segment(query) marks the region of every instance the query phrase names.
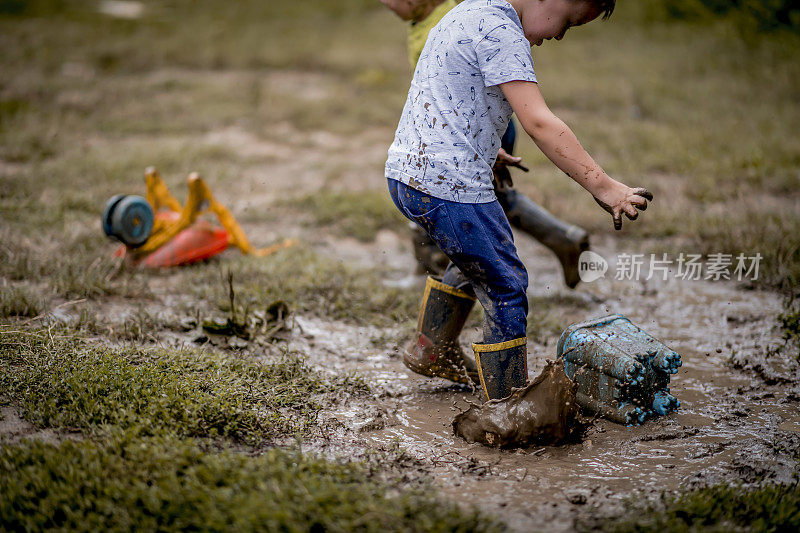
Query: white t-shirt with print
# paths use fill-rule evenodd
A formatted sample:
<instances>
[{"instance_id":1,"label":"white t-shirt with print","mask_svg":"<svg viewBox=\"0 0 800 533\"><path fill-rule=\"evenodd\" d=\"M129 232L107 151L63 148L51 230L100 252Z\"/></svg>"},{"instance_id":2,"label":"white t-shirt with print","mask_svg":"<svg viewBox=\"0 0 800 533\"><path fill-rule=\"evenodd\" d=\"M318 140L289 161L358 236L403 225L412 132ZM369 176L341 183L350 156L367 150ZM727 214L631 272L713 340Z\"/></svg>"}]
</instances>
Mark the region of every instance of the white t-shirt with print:
<instances>
[{"instance_id":1,"label":"white t-shirt with print","mask_svg":"<svg viewBox=\"0 0 800 533\"><path fill-rule=\"evenodd\" d=\"M407 99L386 164L386 177L397 180L434 197L462 203L485 203L495 200L491 169L513 111L497 85L513 80L536 81L531 53L531 47L524 35L520 20L514 8L504 0L465 0L447 14L431 32L416 67Z\"/></svg>"}]
</instances>

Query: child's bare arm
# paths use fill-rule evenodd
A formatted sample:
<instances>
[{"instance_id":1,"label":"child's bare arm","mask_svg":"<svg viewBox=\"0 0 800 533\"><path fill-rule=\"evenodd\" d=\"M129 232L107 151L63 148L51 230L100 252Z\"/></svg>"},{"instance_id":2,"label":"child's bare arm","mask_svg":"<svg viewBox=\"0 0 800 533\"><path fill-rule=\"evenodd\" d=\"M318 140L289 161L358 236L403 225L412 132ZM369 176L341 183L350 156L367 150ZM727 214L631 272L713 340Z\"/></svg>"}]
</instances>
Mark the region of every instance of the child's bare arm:
<instances>
[{"instance_id":1,"label":"child's bare arm","mask_svg":"<svg viewBox=\"0 0 800 533\"><path fill-rule=\"evenodd\" d=\"M612 215L615 229L621 229L623 212L631 221L638 217L637 209L644 210L647 206L647 200L652 200L652 194L644 188L631 188L609 177L585 150L569 127L550 111L542 96L536 83L525 81L513 81L499 85L515 113L522 126L546 156L558 167L593 195L597 202Z\"/></svg>"},{"instance_id":2,"label":"child's bare arm","mask_svg":"<svg viewBox=\"0 0 800 533\"><path fill-rule=\"evenodd\" d=\"M445 0L380 0L384 5L394 12L397 16L406 21L420 21L427 17L431 11Z\"/></svg>"}]
</instances>

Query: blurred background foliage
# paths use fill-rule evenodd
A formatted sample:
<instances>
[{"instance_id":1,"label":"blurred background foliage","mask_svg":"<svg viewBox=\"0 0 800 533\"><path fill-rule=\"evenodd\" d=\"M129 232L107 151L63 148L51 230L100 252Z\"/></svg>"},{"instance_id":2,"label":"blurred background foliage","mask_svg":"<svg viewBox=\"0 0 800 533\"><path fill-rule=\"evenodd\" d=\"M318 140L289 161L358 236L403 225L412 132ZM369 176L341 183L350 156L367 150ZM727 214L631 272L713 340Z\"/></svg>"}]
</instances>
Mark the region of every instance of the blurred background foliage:
<instances>
[{"instance_id":1,"label":"blurred background foliage","mask_svg":"<svg viewBox=\"0 0 800 533\"><path fill-rule=\"evenodd\" d=\"M643 3L648 17L654 19L675 19L700 21L714 17L727 17L746 28L764 31L785 28L800 32L800 1L796 0L648 0ZM283 16L289 13L299 15L322 9L321 16L340 15L354 9L375 7L375 2L370 0L340 0L336 2L288 2L270 1L260 2L260 9L264 15L280 12ZM43 15L67 11L70 4L69 0L0 0L0 13L8 15ZM237 11L246 4L246 9L252 13L253 6L248 2L237 2L229 4L230 10ZM197 0L190 3L200 10L205 10L203 4L207 4L209 0ZM165 5L181 3L165 1Z\"/></svg>"},{"instance_id":2,"label":"blurred background foliage","mask_svg":"<svg viewBox=\"0 0 800 533\"><path fill-rule=\"evenodd\" d=\"M139 17L110 16L98 0L0 0L0 237L0 271L13 280L60 277L55 289L63 297L112 291L104 265L88 268L107 244L95 226L106 199L140 181L144 166L156 165L178 192L188 171L199 170L252 233L269 226L278 207L291 213L292 226L333 231L367 241L395 224L396 210L386 198L382 169L409 83L403 24L376 0L143 0ZM627 182L645 183L657 196L652 211L617 235L592 200L548 161L528 138L519 139L518 151L533 171L517 180L517 187L556 214L596 234L655 252L761 253L764 257L759 285L795 291L800 284L800 153L795 126L800 120L800 36L797 0L620 0L611 21L575 29L563 42L535 49L536 68L546 100L611 175ZM33 314L40 305L33 288L6 306L16 313ZM289 182L288 176L306 175L316 185L305 191ZM304 153L304 164L295 166L283 153ZM68 270L50 257L76 258Z\"/></svg>"},{"instance_id":3,"label":"blurred background foliage","mask_svg":"<svg viewBox=\"0 0 800 533\"><path fill-rule=\"evenodd\" d=\"M800 1L796 0L657 0L648 2L649 8L649 15L654 18L669 18L698 21L708 20L713 17L725 17L730 19L735 23L746 30L766 31L785 28L796 32L800 31Z\"/></svg>"}]
</instances>

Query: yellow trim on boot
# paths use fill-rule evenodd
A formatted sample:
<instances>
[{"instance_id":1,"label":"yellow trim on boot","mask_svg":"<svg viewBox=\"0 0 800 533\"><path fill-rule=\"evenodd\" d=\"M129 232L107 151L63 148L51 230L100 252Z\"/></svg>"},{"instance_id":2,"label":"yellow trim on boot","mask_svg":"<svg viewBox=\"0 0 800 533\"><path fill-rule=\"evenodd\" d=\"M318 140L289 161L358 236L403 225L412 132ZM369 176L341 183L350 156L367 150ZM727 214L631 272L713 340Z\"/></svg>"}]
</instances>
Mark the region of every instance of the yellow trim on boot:
<instances>
[{"instance_id":1,"label":"yellow trim on boot","mask_svg":"<svg viewBox=\"0 0 800 533\"><path fill-rule=\"evenodd\" d=\"M490 344L474 343L472 345L474 351L480 383L487 401L492 399L488 396L488 391L485 382L480 359L480 354L484 352L494 352L517 347L527 344L527 336L499 343ZM527 361L526 363L526 376L527 374Z\"/></svg>"},{"instance_id":2,"label":"yellow trim on boot","mask_svg":"<svg viewBox=\"0 0 800 533\"><path fill-rule=\"evenodd\" d=\"M491 344L473 343L472 347L476 354L476 357L479 352L493 352L513 348L527 344L527 336L515 339L498 343Z\"/></svg>"},{"instance_id":3,"label":"yellow trim on boot","mask_svg":"<svg viewBox=\"0 0 800 533\"><path fill-rule=\"evenodd\" d=\"M431 290L434 289L459 297L473 301L475 301L476 298L452 286L447 285L428 275L426 282L426 285L424 291L419 311L417 328L417 332L421 331L424 316Z\"/></svg>"},{"instance_id":4,"label":"yellow trim on boot","mask_svg":"<svg viewBox=\"0 0 800 533\"><path fill-rule=\"evenodd\" d=\"M481 386L483 392L486 397L487 401L491 399L488 394L487 388L485 383L484 376L482 370L482 366L480 360L480 356L478 351L475 351L474 354L475 355L479 379ZM474 343L473 346L474 348Z\"/></svg>"},{"instance_id":5,"label":"yellow trim on boot","mask_svg":"<svg viewBox=\"0 0 800 533\"><path fill-rule=\"evenodd\" d=\"M429 292L429 288L434 288L443 292L459 297L473 301L477 300L476 298L457 288L452 286L447 285L436 279L432 277L428 277L426 285L426 292Z\"/></svg>"},{"instance_id":6,"label":"yellow trim on boot","mask_svg":"<svg viewBox=\"0 0 800 533\"><path fill-rule=\"evenodd\" d=\"M421 332L424 317L428 299L429 299L431 287L431 283L432 278L428 277L421 302L418 317L418 322L416 331Z\"/></svg>"}]
</instances>

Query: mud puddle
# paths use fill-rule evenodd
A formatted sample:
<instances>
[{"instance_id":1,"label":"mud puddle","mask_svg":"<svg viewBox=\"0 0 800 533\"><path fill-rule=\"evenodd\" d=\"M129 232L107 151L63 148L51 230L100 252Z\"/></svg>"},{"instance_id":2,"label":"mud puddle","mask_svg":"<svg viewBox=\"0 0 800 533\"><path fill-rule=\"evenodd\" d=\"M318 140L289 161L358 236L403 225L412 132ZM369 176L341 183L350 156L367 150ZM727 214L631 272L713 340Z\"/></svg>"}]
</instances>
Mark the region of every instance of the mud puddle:
<instances>
[{"instance_id":1,"label":"mud puddle","mask_svg":"<svg viewBox=\"0 0 800 533\"><path fill-rule=\"evenodd\" d=\"M780 341L774 318L782 308L778 295L743 289L729 282L652 281L642 284L604 279L581 287L577 293L591 303L572 322L610 313L621 313L683 355L683 368L672 378L671 392L682 401L679 412L630 429L598 418L579 444L506 451L469 443L453 435L452 418L481 399L475 391L442 380L425 378L406 370L397 353L409 331L364 328L312 319L298 319L304 333L291 342L311 354L311 363L334 372L358 371L373 386L374 397L332 407L325 415L341 428L328 442L309 445L335 455L356 456L365 449L398 446L430 475L442 492L456 501L477 505L504 518L514 529L531 530L531 518L536 516L536 528L570 531L579 512L614 513L621 509L622 498L719 482L758 483L766 479L789 483L799 468L793 456L800 450L800 412L797 401L795 368L785 360L772 362L790 383L767 385L757 372L735 370L735 360L762 360L767 349ZM568 292L558 278L559 272L539 246L521 242L520 253L531 274L531 293L535 298ZM555 354L556 335L529 344L529 373L533 378ZM413 266L402 246L379 252L394 258L401 269L397 279L406 279ZM463 347L480 336L477 328L462 335ZM594 247L607 257L615 253L610 242Z\"/></svg>"},{"instance_id":2,"label":"mud puddle","mask_svg":"<svg viewBox=\"0 0 800 533\"><path fill-rule=\"evenodd\" d=\"M358 373L372 386L373 395L332 404L319 414L320 430L302 446L338 458L361 460L375 450L394 450L394 467L406 480L432 479L440 492L458 502L476 505L502 518L517 530L570 531L580 513L615 514L624 498L718 482L757 483L764 479L789 482L798 469L794 457L800 449L800 412L797 370L785 355L765 355L781 341L774 322L782 303L776 294L742 289L733 283L662 281L637 283L603 279L570 291L564 288L556 262L547 251L527 239L519 239L520 254L529 270L534 308L538 298L558 302L561 295L586 302L568 321L572 323L611 313L620 313L681 354L684 365L672 380L671 391L682 402L679 412L630 429L601 419L596 421L579 444L505 451L469 443L453 435L452 419L482 399L473 389L413 374L402 363L398 352L411 332L405 327L381 328L337 322L308 316L296 316L288 347L306 353L311 364L329 374ZM421 294L425 278L412 276L415 267L406 240L388 232L371 245L350 240L317 242L315 247L336 261L393 268L394 275L386 281ZM556 334L546 332L528 342L528 366L531 379L555 356ZM172 309L173 313L196 303L158 298L148 303L149 311ZM109 302L109 308L124 321L135 316L134 302ZM596 239L593 248L606 257L615 255L614 242ZM159 334L159 343L192 342L183 333ZM477 327L466 330L461 338L464 348L481 337ZM164 287L153 287L155 293L170 292ZM781 378L765 381L765 374Z\"/></svg>"}]
</instances>

